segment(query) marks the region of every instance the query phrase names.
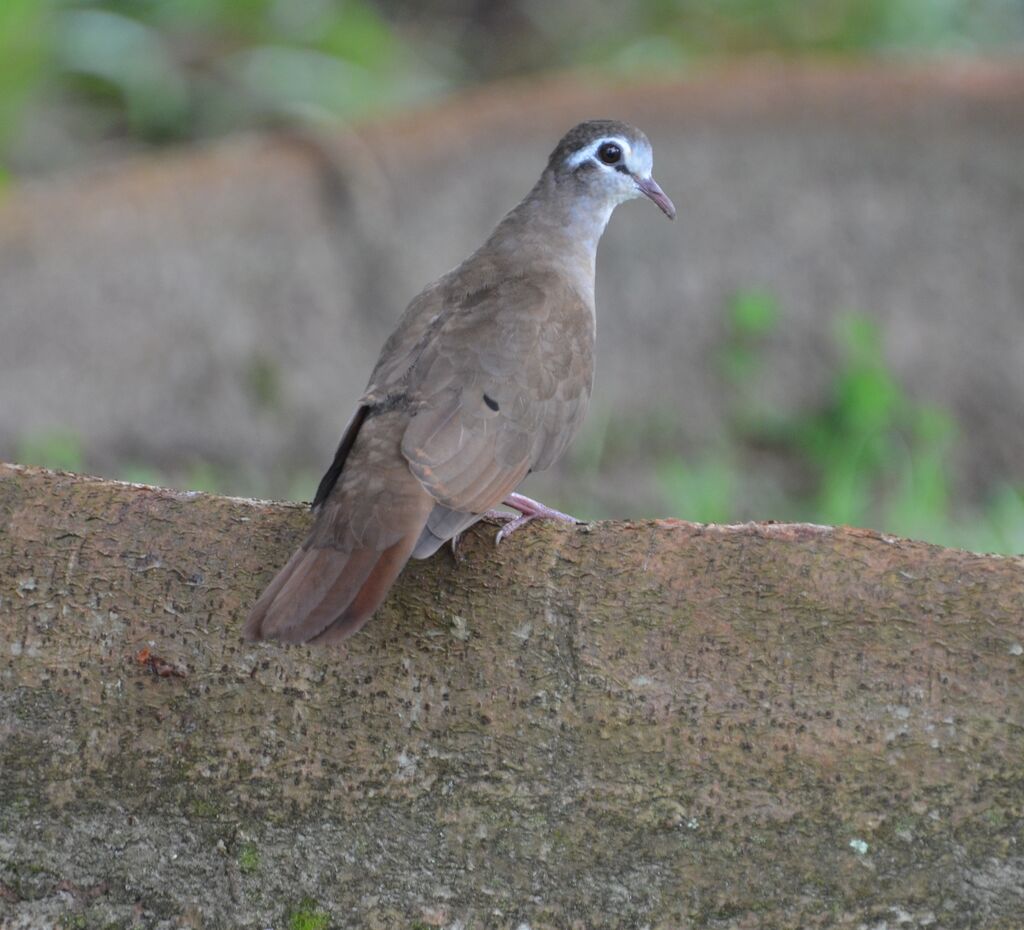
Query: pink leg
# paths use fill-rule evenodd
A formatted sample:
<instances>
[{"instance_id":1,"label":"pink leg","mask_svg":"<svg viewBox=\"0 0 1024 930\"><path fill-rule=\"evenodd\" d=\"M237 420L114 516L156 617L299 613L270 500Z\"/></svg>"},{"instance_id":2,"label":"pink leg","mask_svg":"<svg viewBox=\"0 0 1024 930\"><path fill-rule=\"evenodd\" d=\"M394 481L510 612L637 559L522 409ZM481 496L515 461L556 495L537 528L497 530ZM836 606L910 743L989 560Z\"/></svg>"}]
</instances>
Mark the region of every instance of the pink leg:
<instances>
[{"instance_id":1,"label":"pink leg","mask_svg":"<svg viewBox=\"0 0 1024 930\"><path fill-rule=\"evenodd\" d=\"M503 501L503 505L518 511L520 515L516 517L512 517L507 513L499 511L489 511L484 515L492 518L507 519L508 521L496 535L495 543L498 544L518 529L536 519L544 519L567 523L576 524L582 522L571 516L517 493L512 493Z\"/></svg>"}]
</instances>

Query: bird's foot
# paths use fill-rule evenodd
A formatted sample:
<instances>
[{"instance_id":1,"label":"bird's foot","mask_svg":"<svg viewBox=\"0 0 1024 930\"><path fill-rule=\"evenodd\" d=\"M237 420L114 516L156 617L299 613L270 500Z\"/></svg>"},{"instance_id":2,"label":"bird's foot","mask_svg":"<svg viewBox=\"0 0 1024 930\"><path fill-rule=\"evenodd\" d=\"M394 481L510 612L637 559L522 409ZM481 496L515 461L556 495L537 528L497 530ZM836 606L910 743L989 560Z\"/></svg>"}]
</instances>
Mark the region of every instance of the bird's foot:
<instances>
[{"instance_id":1,"label":"bird's foot","mask_svg":"<svg viewBox=\"0 0 1024 930\"><path fill-rule=\"evenodd\" d=\"M503 511L488 511L485 516L496 519L503 519L509 521L496 533L495 544L499 544L510 535L517 530L536 519L554 520L559 522L575 524L583 522L572 516L556 510L522 495L517 493L512 493L503 501L503 505L518 511L519 516L515 517Z\"/></svg>"}]
</instances>

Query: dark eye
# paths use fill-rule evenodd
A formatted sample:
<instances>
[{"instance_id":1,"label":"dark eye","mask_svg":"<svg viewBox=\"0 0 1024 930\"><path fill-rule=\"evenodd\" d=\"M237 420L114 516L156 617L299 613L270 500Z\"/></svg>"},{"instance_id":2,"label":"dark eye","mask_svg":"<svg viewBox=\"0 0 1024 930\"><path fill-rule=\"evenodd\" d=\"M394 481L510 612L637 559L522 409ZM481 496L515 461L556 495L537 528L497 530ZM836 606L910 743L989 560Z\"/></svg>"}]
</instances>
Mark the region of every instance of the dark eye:
<instances>
[{"instance_id":1,"label":"dark eye","mask_svg":"<svg viewBox=\"0 0 1024 930\"><path fill-rule=\"evenodd\" d=\"M605 165L615 165L621 160L622 154L622 149L618 144L611 142L606 142L598 149L598 157Z\"/></svg>"}]
</instances>

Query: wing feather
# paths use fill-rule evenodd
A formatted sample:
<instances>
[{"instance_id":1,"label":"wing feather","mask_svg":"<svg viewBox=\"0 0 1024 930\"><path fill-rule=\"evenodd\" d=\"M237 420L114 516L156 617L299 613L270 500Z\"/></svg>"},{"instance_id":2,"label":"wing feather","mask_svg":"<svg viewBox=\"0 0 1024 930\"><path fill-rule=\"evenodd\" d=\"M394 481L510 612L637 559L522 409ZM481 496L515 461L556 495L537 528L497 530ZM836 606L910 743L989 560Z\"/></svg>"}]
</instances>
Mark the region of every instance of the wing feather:
<instances>
[{"instance_id":1,"label":"wing feather","mask_svg":"<svg viewBox=\"0 0 1024 930\"><path fill-rule=\"evenodd\" d=\"M449 313L420 348L403 382L413 414L402 438L402 451L413 473L439 504L451 511L466 514L480 513L499 504L531 470L553 463L578 427L590 392L593 330L589 305L556 274L537 273L528 278L504 279L493 286L480 288Z\"/></svg>"}]
</instances>

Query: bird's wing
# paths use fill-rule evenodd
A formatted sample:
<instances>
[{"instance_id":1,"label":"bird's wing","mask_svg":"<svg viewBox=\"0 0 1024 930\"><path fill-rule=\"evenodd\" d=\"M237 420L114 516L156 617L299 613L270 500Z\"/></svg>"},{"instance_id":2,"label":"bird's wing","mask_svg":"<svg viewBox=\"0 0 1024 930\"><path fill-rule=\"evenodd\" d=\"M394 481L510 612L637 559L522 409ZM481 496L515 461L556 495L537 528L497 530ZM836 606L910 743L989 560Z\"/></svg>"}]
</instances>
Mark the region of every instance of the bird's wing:
<instances>
[{"instance_id":1,"label":"bird's wing","mask_svg":"<svg viewBox=\"0 0 1024 930\"><path fill-rule=\"evenodd\" d=\"M408 410L408 398L403 387L411 367L444 316L445 307L441 297L439 281L429 286L411 302L382 349L368 385L343 433L331 465L319 483L313 503L314 511L319 512L339 483L355 443L368 417L371 421L382 413ZM357 499L353 492L353 485L363 479L350 468L346 474L347 490L339 497L353 505ZM374 437L393 430L371 422L363 443L365 447ZM396 465L404 467L404 460L395 448L392 458Z\"/></svg>"},{"instance_id":2,"label":"bird's wing","mask_svg":"<svg viewBox=\"0 0 1024 930\"><path fill-rule=\"evenodd\" d=\"M582 417L590 389L593 330L588 306L558 278L533 275L454 295L434 286L414 301L382 353L369 386L341 440L333 462L318 490L314 507L316 519L307 539L255 604L244 629L250 639L272 638L295 642L337 642L358 630L374 611L410 556L422 557L504 499L532 469L547 466L561 453Z\"/></svg>"},{"instance_id":3,"label":"bird's wing","mask_svg":"<svg viewBox=\"0 0 1024 930\"><path fill-rule=\"evenodd\" d=\"M593 322L589 306L559 275L534 273L528 277L506 278L462 296L423 343L404 380L412 416L402 440L402 451L413 473L437 502L452 511L476 515L500 503L531 471L548 466L561 454L583 417L592 381Z\"/></svg>"}]
</instances>

